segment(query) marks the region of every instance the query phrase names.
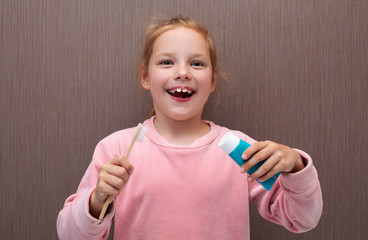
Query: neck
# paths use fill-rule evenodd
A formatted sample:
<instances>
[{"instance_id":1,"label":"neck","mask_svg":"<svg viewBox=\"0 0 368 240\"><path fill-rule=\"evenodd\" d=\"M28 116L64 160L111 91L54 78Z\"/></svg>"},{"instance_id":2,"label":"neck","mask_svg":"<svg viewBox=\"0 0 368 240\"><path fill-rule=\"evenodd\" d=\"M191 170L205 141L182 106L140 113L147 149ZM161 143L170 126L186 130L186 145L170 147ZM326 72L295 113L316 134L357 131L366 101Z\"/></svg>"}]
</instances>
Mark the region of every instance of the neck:
<instances>
[{"instance_id":1,"label":"neck","mask_svg":"<svg viewBox=\"0 0 368 240\"><path fill-rule=\"evenodd\" d=\"M193 143L197 139L207 134L210 130L210 126L203 122L201 118L197 118L182 120L177 120L165 118L161 116L156 116L154 122L155 127L158 133L162 136L169 142L173 144L182 145L189 145Z\"/></svg>"}]
</instances>

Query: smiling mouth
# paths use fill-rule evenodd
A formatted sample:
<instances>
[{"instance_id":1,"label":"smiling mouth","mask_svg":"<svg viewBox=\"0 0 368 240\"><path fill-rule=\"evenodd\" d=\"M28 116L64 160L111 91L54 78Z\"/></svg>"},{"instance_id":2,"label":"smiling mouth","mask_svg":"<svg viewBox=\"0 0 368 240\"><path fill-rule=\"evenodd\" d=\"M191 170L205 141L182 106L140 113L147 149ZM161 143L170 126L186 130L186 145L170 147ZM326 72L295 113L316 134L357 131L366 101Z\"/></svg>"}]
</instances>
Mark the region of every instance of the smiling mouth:
<instances>
[{"instance_id":1,"label":"smiling mouth","mask_svg":"<svg viewBox=\"0 0 368 240\"><path fill-rule=\"evenodd\" d=\"M189 98L196 92L190 89L184 88L173 88L166 91L170 94L170 95L176 98L182 99Z\"/></svg>"}]
</instances>

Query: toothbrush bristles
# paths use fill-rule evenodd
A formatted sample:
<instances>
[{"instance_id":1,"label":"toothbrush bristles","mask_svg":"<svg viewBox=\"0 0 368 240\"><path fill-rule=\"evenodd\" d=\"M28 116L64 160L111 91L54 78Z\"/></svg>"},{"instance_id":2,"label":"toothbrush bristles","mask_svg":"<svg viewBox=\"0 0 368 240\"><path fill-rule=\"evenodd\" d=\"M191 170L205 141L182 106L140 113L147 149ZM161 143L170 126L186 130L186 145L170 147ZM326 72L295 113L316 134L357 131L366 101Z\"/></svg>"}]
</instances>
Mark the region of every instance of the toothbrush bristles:
<instances>
[{"instance_id":1,"label":"toothbrush bristles","mask_svg":"<svg viewBox=\"0 0 368 240\"><path fill-rule=\"evenodd\" d=\"M142 127L138 135L136 140L139 142L142 142L146 133L147 129L145 126L142 126Z\"/></svg>"}]
</instances>

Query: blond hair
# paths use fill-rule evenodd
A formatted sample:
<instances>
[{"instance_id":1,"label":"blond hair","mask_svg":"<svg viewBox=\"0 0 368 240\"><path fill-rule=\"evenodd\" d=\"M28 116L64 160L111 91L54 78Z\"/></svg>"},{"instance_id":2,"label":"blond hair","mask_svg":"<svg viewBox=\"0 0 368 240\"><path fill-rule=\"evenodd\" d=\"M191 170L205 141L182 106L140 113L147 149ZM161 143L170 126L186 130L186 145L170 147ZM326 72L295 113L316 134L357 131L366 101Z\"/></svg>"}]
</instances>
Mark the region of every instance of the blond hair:
<instances>
[{"instance_id":1,"label":"blond hair","mask_svg":"<svg viewBox=\"0 0 368 240\"><path fill-rule=\"evenodd\" d=\"M208 30L195 20L189 17L184 17L180 15L173 18L154 23L149 25L146 29L146 39L144 47L143 52L140 59L140 66L143 66L148 71L149 62L152 54L153 49L153 45L155 41L159 36L168 31L180 27L185 27L195 31L201 34L207 42L209 50L212 68L212 71L215 71L217 67L217 53L213 38L208 31Z\"/></svg>"}]
</instances>

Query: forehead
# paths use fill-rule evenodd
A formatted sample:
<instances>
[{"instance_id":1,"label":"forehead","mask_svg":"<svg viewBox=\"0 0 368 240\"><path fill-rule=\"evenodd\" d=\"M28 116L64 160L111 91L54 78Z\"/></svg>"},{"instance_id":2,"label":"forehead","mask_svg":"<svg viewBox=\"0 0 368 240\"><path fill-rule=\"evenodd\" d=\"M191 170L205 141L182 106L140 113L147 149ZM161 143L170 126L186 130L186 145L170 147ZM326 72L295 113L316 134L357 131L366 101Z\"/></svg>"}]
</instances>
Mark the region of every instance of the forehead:
<instances>
[{"instance_id":1,"label":"forehead","mask_svg":"<svg viewBox=\"0 0 368 240\"><path fill-rule=\"evenodd\" d=\"M207 42L202 34L192 29L184 27L179 27L167 31L163 33L154 41L153 46L153 54L159 54L162 52L167 52L171 53L176 52L183 52L197 54L201 53L202 54L209 55L209 47Z\"/></svg>"}]
</instances>

